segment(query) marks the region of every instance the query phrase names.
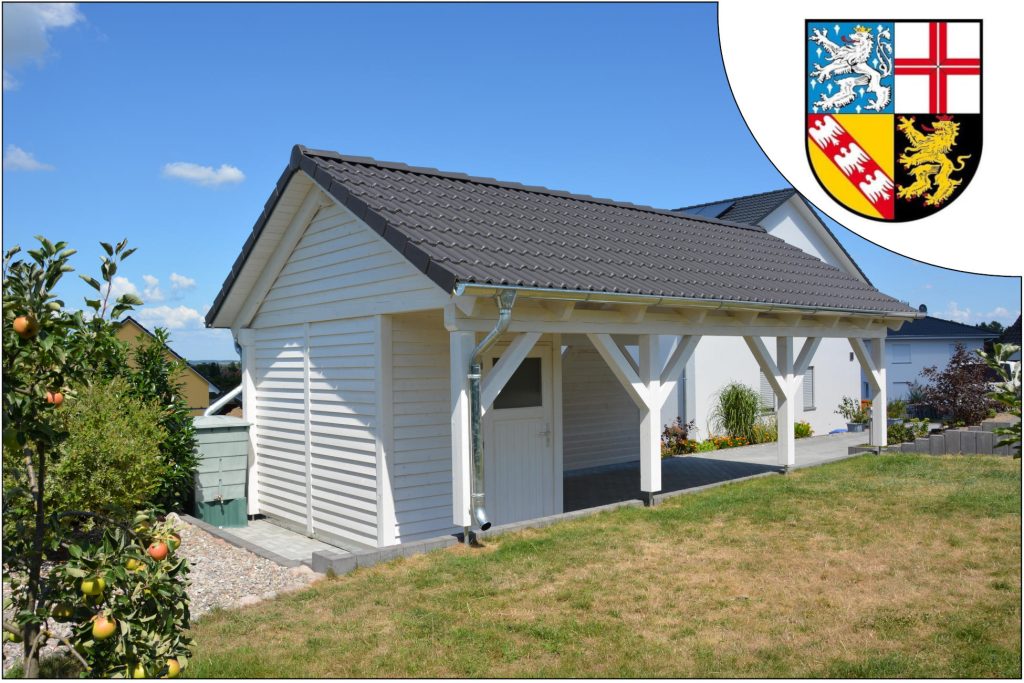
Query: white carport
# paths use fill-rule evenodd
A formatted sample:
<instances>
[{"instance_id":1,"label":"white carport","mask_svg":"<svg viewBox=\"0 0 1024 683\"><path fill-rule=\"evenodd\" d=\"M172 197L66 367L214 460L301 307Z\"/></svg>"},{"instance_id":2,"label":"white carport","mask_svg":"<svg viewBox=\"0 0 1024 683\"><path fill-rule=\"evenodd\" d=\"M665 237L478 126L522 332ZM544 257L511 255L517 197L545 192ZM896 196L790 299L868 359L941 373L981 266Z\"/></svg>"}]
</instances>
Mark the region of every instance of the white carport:
<instances>
[{"instance_id":1,"label":"white carport","mask_svg":"<svg viewBox=\"0 0 1024 683\"><path fill-rule=\"evenodd\" d=\"M574 336L584 336L592 343L641 413L640 438L641 488L649 501L661 488L661 406L673 389L696 346L703 338L742 337L772 386L778 400L776 413L779 427L778 464L786 468L795 465L794 402L804 375L822 338L847 338L872 385L871 446L886 446L886 411L884 345L887 328L898 328L906 318L878 314L756 306L728 303L704 304L660 298L589 296L519 289L507 337L512 337L498 365L483 379L481 409L487 411L515 370L542 336L549 334L556 349ZM454 483L453 523L470 528L471 454L469 388L466 372L478 334L493 329L498 311L493 298L500 289L487 286L466 286L445 309L445 324L451 339L452 425L452 472ZM662 337L673 337L678 341L666 360L657 356ZM624 349L627 344L639 346L639 363ZM775 354L770 353L764 338L774 339ZM793 354L799 339L799 353Z\"/></svg>"}]
</instances>

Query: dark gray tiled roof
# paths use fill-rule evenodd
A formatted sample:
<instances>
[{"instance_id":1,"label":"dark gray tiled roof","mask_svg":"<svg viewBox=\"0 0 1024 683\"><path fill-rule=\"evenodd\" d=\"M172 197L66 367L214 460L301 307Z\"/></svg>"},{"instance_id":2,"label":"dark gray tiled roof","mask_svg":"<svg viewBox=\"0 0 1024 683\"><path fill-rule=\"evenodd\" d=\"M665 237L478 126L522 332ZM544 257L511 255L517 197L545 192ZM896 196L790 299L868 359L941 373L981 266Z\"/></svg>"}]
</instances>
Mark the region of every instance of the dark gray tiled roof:
<instances>
[{"instance_id":1,"label":"dark gray tiled roof","mask_svg":"<svg viewBox=\"0 0 1024 683\"><path fill-rule=\"evenodd\" d=\"M289 167L274 193L279 194L296 166L310 175L330 194L387 239L407 259L449 293L460 283L688 298L698 300L751 303L877 313L913 313L910 308L844 272L813 257L756 226L688 216L666 210L482 178L296 147ZM206 319L213 321L272 207L270 201Z\"/></svg>"},{"instance_id":2,"label":"dark gray tiled roof","mask_svg":"<svg viewBox=\"0 0 1024 683\"><path fill-rule=\"evenodd\" d=\"M930 316L907 322L897 331L889 330L888 337L938 337L961 338L994 338L998 336L989 331L960 323Z\"/></svg>"},{"instance_id":3,"label":"dark gray tiled roof","mask_svg":"<svg viewBox=\"0 0 1024 683\"><path fill-rule=\"evenodd\" d=\"M679 208L677 211L690 214L700 213L709 217L718 218L736 223L757 224L796 193L793 188L786 188L762 193ZM707 213L708 208L712 210L711 214Z\"/></svg>"},{"instance_id":4,"label":"dark gray tiled roof","mask_svg":"<svg viewBox=\"0 0 1024 683\"><path fill-rule=\"evenodd\" d=\"M685 207L675 210L684 213L694 214L741 223L756 225L793 196L797 194L813 215L815 209L791 187L766 192ZM868 284L871 284L870 280L825 222L820 222L823 228Z\"/></svg>"}]
</instances>

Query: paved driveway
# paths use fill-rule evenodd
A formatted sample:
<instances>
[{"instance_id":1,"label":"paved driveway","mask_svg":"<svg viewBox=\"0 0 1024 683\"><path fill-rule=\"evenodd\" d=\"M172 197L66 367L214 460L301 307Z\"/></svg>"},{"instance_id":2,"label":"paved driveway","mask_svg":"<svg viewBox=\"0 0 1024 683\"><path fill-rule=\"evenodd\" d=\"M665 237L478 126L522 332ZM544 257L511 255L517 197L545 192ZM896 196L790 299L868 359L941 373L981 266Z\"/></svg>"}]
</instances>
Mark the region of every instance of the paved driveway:
<instances>
[{"instance_id":1,"label":"paved driveway","mask_svg":"<svg viewBox=\"0 0 1024 683\"><path fill-rule=\"evenodd\" d=\"M662 492L672 492L745 477L762 473L779 471L777 443L769 443L682 457L668 458L662 461ZM641 497L639 460L633 462L567 472L564 477L564 510L568 512ZM805 467L847 458L847 447L867 442L867 434L860 433L831 435L801 439L796 442L796 468Z\"/></svg>"}]
</instances>

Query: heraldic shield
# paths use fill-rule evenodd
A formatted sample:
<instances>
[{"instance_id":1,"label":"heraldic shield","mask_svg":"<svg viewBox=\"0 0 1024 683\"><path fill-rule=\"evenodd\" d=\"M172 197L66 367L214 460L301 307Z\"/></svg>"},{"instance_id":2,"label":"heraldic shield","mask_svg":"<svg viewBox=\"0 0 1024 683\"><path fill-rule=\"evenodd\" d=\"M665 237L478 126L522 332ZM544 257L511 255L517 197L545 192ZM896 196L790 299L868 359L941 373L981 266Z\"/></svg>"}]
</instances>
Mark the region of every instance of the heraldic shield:
<instances>
[{"instance_id":1,"label":"heraldic shield","mask_svg":"<svg viewBox=\"0 0 1024 683\"><path fill-rule=\"evenodd\" d=\"M901 222L927 217L949 205L966 190L980 163L982 140L982 22L970 20L891 21L865 20L810 20L806 21L807 59L806 123L808 160L820 184L836 201L862 216L882 221Z\"/></svg>"}]
</instances>

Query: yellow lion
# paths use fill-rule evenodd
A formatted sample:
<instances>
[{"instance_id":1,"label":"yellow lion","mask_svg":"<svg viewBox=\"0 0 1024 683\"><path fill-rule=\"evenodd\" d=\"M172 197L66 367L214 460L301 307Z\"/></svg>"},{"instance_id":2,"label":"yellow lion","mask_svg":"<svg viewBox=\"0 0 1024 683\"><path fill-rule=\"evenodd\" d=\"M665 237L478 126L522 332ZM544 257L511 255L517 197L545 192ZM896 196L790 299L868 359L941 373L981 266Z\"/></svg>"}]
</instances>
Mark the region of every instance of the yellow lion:
<instances>
[{"instance_id":1,"label":"yellow lion","mask_svg":"<svg viewBox=\"0 0 1024 683\"><path fill-rule=\"evenodd\" d=\"M901 116L897 127L910 142L898 159L905 169L915 178L915 182L908 186L898 185L898 198L911 199L924 196L926 206L938 206L950 198L954 191L964 181L951 178L951 173L963 170L965 161L972 155L963 155L956 158L956 165L946 156L955 147L960 124L951 120L949 116L938 116L932 129L922 123L921 128L927 135L914 128L915 119Z\"/></svg>"}]
</instances>

